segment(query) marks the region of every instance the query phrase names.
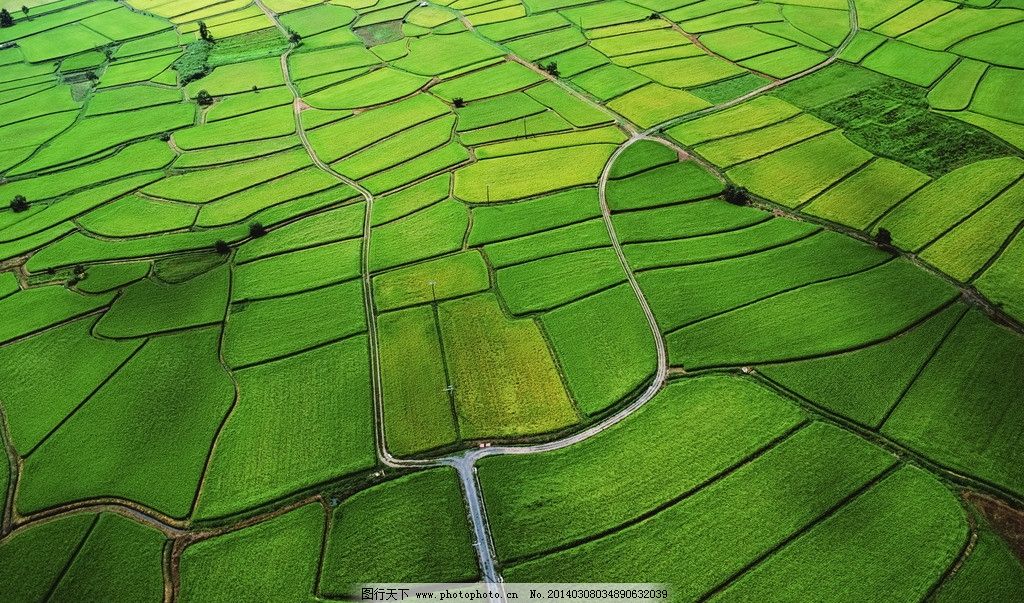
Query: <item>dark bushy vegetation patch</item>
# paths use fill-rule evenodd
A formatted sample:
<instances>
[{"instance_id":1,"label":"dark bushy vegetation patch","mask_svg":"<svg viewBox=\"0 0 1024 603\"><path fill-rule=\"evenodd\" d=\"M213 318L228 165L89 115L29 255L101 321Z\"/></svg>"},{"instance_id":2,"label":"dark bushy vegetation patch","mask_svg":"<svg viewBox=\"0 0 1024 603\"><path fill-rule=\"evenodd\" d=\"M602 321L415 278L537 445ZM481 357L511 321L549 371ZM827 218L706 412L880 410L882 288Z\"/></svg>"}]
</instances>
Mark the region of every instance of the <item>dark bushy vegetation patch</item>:
<instances>
[{"instance_id":1,"label":"dark bushy vegetation patch","mask_svg":"<svg viewBox=\"0 0 1024 603\"><path fill-rule=\"evenodd\" d=\"M172 69L178 72L180 81L182 85L203 77L209 72L208 58L213 44L204 40L198 40L187 45L183 54L172 64Z\"/></svg>"},{"instance_id":2,"label":"dark bushy vegetation patch","mask_svg":"<svg viewBox=\"0 0 1024 603\"><path fill-rule=\"evenodd\" d=\"M353 29L354 33L361 38L366 46L370 47L399 40L404 37L401 20L390 21Z\"/></svg>"},{"instance_id":3,"label":"dark bushy vegetation patch","mask_svg":"<svg viewBox=\"0 0 1024 603\"><path fill-rule=\"evenodd\" d=\"M890 158L936 178L958 167L986 159L1016 154L1008 145L984 130L956 119L930 111L926 98L927 90L901 81L876 74L862 74L845 67L836 71L827 69L798 82L799 86L788 90L785 86L777 95L802 107L810 113L843 129L844 135L856 144L877 155ZM845 94L830 102L813 106L823 90Z\"/></svg>"},{"instance_id":4,"label":"dark bushy vegetation patch","mask_svg":"<svg viewBox=\"0 0 1024 603\"><path fill-rule=\"evenodd\" d=\"M723 198L729 203L734 205L745 206L750 204L750 198L747 189L743 187L738 187L732 184L728 184L723 191Z\"/></svg>"},{"instance_id":5,"label":"dark bushy vegetation patch","mask_svg":"<svg viewBox=\"0 0 1024 603\"><path fill-rule=\"evenodd\" d=\"M264 236L267 232L266 228L259 222L254 222L250 224L249 233L252 238L258 238Z\"/></svg>"}]
</instances>

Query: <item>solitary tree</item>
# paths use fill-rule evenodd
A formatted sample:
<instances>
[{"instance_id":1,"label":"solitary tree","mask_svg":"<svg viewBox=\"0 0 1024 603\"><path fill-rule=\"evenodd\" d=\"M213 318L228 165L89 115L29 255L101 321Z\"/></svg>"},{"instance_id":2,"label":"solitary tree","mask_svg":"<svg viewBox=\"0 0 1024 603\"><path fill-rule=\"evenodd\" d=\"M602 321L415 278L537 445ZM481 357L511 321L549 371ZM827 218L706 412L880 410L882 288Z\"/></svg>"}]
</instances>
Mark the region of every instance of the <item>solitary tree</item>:
<instances>
[{"instance_id":1,"label":"solitary tree","mask_svg":"<svg viewBox=\"0 0 1024 603\"><path fill-rule=\"evenodd\" d=\"M253 85L252 88L252 92L254 93L258 93L259 91L259 89L257 85Z\"/></svg>"},{"instance_id":2,"label":"solitary tree","mask_svg":"<svg viewBox=\"0 0 1024 603\"><path fill-rule=\"evenodd\" d=\"M542 66L542 69L554 77L559 77L560 73L558 67L557 62L551 62Z\"/></svg>"},{"instance_id":3,"label":"solitary tree","mask_svg":"<svg viewBox=\"0 0 1024 603\"><path fill-rule=\"evenodd\" d=\"M725 200L729 203L736 205L749 205L749 195L746 189L742 187L738 187L732 184L728 184L723 193Z\"/></svg>"},{"instance_id":4,"label":"solitary tree","mask_svg":"<svg viewBox=\"0 0 1024 603\"><path fill-rule=\"evenodd\" d=\"M267 232L266 228L259 222L252 222L249 227L249 233L252 238L258 238L264 236Z\"/></svg>"},{"instance_id":5,"label":"solitary tree","mask_svg":"<svg viewBox=\"0 0 1024 603\"><path fill-rule=\"evenodd\" d=\"M876 243L884 247L892 247L892 239L891 232L884 228L879 228L875 235L874 239Z\"/></svg>"},{"instance_id":6,"label":"solitary tree","mask_svg":"<svg viewBox=\"0 0 1024 603\"><path fill-rule=\"evenodd\" d=\"M10 203L10 208L13 212L18 213L25 211L29 209L29 205L25 197L19 194L14 197Z\"/></svg>"},{"instance_id":7,"label":"solitary tree","mask_svg":"<svg viewBox=\"0 0 1024 603\"><path fill-rule=\"evenodd\" d=\"M29 14L30 8L24 5L21 8L22 13L27 17Z\"/></svg>"},{"instance_id":8,"label":"solitary tree","mask_svg":"<svg viewBox=\"0 0 1024 603\"><path fill-rule=\"evenodd\" d=\"M204 89L199 91L196 96L196 101L199 105L204 106L208 106L213 104L214 98Z\"/></svg>"},{"instance_id":9,"label":"solitary tree","mask_svg":"<svg viewBox=\"0 0 1024 603\"><path fill-rule=\"evenodd\" d=\"M289 35L289 42L295 45L299 45L301 42L301 35L293 30L288 29Z\"/></svg>"},{"instance_id":10,"label":"solitary tree","mask_svg":"<svg viewBox=\"0 0 1024 603\"><path fill-rule=\"evenodd\" d=\"M11 27L14 23L13 17L8 10L5 8L0 10L0 28Z\"/></svg>"},{"instance_id":11,"label":"solitary tree","mask_svg":"<svg viewBox=\"0 0 1024 603\"><path fill-rule=\"evenodd\" d=\"M199 21L198 25L200 37L202 39L213 44L214 40L210 33L208 28L204 21Z\"/></svg>"},{"instance_id":12,"label":"solitary tree","mask_svg":"<svg viewBox=\"0 0 1024 603\"><path fill-rule=\"evenodd\" d=\"M231 253L231 248L229 244L225 241L221 239L216 241L214 245L214 249L218 254L223 255L227 255Z\"/></svg>"},{"instance_id":13,"label":"solitary tree","mask_svg":"<svg viewBox=\"0 0 1024 603\"><path fill-rule=\"evenodd\" d=\"M454 107L459 108L465 107L466 104L463 98L464 97L454 97L453 99L453 103Z\"/></svg>"}]
</instances>

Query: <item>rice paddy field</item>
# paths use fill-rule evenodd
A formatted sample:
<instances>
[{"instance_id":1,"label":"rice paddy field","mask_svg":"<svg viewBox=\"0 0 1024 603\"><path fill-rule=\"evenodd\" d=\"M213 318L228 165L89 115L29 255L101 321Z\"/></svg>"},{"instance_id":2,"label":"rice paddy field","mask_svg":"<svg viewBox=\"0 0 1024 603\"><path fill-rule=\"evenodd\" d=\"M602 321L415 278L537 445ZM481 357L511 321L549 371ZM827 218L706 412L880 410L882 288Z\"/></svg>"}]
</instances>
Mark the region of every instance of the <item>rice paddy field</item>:
<instances>
[{"instance_id":1,"label":"rice paddy field","mask_svg":"<svg viewBox=\"0 0 1024 603\"><path fill-rule=\"evenodd\" d=\"M645 583L665 585L669 601L1012 602L1024 600L1024 5L1010 0L0 0L0 491L0 602L352 601L372 583L486 583L499 597L511 583Z\"/></svg>"}]
</instances>

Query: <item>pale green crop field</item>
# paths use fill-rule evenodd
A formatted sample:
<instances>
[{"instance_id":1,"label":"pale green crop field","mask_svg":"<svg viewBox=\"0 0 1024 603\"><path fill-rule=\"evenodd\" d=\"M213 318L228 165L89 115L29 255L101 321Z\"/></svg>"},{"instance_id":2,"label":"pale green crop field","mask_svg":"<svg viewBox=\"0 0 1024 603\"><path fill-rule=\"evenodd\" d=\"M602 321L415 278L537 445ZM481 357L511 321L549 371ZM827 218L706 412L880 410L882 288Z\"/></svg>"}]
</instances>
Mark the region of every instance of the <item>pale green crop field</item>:
<instances>
[{"instance_id":1,"label":"pale green crop field","mask_svg":"<svg viewBox=\"0 0 1024 603\"><path fill-rule=\"evenodd\" d=\"M351 601L368 582L651 583L666 585L670 601L1024 601L1024 451L1024 6L1021 0L26 0L0 3L0 495L0 602Z\"/></svg>"}]
</instances>

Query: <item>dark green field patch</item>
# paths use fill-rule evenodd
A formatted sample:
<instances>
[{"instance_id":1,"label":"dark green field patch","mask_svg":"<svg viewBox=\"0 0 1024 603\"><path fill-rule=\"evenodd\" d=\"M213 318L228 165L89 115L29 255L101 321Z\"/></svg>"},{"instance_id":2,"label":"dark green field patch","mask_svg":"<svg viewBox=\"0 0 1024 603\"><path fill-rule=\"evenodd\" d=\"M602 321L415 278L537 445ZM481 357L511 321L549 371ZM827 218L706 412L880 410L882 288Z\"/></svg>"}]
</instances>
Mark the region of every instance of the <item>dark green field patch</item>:
<instances>
[{"instance_id":1,"label":"dark green field patch","mask_svg":"<svg viewBox=\"0 0 1024 603\"><path fill-rule=\"evenodd\" d=\"M843 129L844 135L853 142L877 155L890 158L934 177L973 162L1015 153L1014 149L984 130L958 120L929 111L926 89L890 78L868 79L866 85L843 87L841 81L859 81L856 76L826 69L802 79L797 89L789 90L785 86L778 94L784 99L802 106L810 113ZM849 95L833 96L829 101L819 105L813 99L821 99L813 91L816 85Z\"/></svg>"},{"instance_id":2,"label":"dark green field patch","mask_svg":"<svg viewBox=\"0 0 1024 603\"><path fill-rule=\"evenodd\" d=\"M400 478L363 491L342 502L334 512L324 557L320 588L328 596L351 596L361 585L385 579L406 582L471 582L477 577L476 557L457 476L451 468L438 468Z\"/></svg>"}]
</instances>

